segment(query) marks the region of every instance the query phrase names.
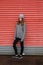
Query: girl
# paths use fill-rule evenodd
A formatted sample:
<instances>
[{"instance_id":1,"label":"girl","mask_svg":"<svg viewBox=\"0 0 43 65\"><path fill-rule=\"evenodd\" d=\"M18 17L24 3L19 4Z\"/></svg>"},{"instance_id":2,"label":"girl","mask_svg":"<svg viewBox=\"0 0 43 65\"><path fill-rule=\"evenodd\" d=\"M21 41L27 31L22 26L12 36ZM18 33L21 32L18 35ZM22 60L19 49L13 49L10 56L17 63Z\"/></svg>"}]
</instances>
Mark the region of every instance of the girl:
<instances>
[{"instance_id":1,"label":"girl","mask_svg":"<svg viewBox=\"0 0 43 65\"><path fill-rule=\"evenodd\" d=\"M22 56L24 48L24 43L25 31L25 26L24 19L24 15L22 14L20 14L18 20L17 25L16 23L16 28L14 40L13 46L15 53L16 58L24 58ZM20 41L20 45L21 49L19 57L18 55L17 49L16 45L19 40Z\"/></svg>"}]
</instances>

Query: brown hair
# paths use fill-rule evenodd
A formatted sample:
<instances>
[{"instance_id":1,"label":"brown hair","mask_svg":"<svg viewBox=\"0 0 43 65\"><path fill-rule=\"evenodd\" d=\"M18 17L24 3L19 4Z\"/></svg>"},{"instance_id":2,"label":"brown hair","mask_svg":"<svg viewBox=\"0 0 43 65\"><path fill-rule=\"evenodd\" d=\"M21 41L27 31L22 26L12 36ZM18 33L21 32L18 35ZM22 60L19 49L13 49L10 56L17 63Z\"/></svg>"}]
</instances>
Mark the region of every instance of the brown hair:
<instances>
[{"instance_id":1,"label":"brown hair","mask_svg":"<svg viewBox=\"0 0 43 65\"><path fill-rule=\"evenodd\" d=\"M21 23L19 19L18 18L17 24L20 25L18 24L24 25L24 22L23 17Z\"/></svg>"}]
</instances>

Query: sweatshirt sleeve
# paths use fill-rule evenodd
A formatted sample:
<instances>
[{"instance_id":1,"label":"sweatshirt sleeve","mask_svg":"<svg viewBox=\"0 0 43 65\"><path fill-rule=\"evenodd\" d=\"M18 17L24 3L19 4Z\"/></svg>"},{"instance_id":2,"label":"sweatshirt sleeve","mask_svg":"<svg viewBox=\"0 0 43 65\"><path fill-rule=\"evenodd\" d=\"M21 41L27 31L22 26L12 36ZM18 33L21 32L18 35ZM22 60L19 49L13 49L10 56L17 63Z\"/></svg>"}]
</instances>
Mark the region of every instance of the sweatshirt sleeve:
<instances>
[{"instance_id":1,"label":"sweatshirt sleeve","mask_svg":"<svg viewBox=\"0 0 43 65\"><path fill-rule=\"evenodd\" d=\"M17 25L16 23L15 32L14 39L14 41L17 35Z\"/></svg>"},{"instance_id":2,"label":"sweatshirt sleeve","mask_svg":"<svg viewBox=\"0 0 43 65\"><path fill-rule=\"evenodd\" d=\"M23 30L23 34L21 40L22 42L24 40L26 29L26 25L24 23Z\"/></svg>"}]
</instances>

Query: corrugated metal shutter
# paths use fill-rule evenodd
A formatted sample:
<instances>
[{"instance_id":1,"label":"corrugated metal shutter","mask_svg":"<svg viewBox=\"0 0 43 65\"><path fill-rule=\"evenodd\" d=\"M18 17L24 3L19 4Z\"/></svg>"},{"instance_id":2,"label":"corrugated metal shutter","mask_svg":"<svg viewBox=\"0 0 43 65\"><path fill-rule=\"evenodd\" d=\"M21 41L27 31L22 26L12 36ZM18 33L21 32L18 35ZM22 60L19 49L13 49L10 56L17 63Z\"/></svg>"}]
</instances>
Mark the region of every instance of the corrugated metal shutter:
<instances>
[{"instance_id":1,"label":"corrugated metal shutter","mask_svg":"<svg viewBox=\"0 0 43 65\"><path fill-rule=\"evenodd\" d=\"M0 45L5 45L3 46L9 45L7 46L12 45L14 38L15 28L16 22L18 18L18 15L21 13L23 13L25 16L24 20L26 24L26 32L25 41L24 42L25 46L42 46L43 44L43 0L4 0L0 1Z\"/></svg>"}]
</instances>

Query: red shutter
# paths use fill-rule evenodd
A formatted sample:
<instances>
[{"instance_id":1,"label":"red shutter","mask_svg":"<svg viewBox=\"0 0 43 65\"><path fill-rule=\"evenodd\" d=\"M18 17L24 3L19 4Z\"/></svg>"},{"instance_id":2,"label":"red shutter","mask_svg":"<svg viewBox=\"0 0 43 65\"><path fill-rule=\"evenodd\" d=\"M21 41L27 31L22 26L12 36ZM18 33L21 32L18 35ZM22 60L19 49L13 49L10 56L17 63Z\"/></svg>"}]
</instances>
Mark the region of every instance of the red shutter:
<instances>
[{"instance_id":1,"label":"red shutter","mask_svg":"<svg viewBox=\"0 0 43 65\"><path fill-rule=\"evenodd\" d=\"M0 45L6 45L4 46L9 45L7 46L12 45L14 38L15 28L16 22L18 18L18 15L21 13L23 13L25 17L24 20L26 24L26 32L25 41L24 42L25 46L42 46L43 44L43 0L1 0L3 1L0 0Z\"/></svg>"}]
</instances>

